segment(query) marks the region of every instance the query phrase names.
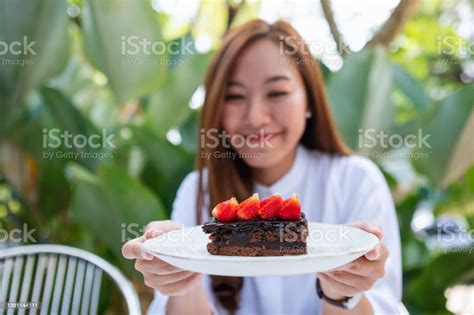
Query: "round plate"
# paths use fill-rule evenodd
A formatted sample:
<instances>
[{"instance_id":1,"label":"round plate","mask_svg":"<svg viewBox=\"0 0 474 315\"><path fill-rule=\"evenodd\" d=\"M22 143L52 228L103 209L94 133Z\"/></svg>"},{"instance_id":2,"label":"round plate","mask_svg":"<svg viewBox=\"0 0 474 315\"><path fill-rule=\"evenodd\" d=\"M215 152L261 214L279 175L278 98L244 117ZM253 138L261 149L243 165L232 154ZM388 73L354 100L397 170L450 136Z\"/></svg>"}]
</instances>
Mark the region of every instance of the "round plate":
<instances>
[{"instance_id":1,"label":"round plate","mask_svg":"<svg viewBox=\"0 0 474 315\"><path fill-rule=\"evenodd\" d=\"M143 245L144 249L155 256L181 269L212 275L233 276L293 275L326 271L343 265L352 261L373 249L378 242L378 238L374 235L357 228L347 226L309 222L307 244L308 254L293 256L267 256L263 257L229 256L222 256L212 255L207 252L206 246L209 241L208 236L202 230L201 226L195 226L171 231L152 239L147 240Z\"/></svg>"}]
</instances>

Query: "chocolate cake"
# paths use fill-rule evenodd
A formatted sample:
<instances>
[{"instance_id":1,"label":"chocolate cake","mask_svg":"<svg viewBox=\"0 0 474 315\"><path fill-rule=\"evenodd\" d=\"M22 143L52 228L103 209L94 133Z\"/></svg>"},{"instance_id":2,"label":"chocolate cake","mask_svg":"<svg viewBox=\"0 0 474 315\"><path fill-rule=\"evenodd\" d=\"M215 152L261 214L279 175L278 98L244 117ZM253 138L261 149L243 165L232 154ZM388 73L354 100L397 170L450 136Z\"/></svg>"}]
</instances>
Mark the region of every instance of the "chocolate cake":
<instances>
[{"instance_id":1,"label":"chocolate cake","mask_svg":"<svg viewBox=\"0 0 474 315\"><path fill-rule=\"evenodd\" d=\"M234 197L217 205L212 212L213 216L209 221L202 226L203 231L208 234L210 241L207 245L208 252L213 255L242 256L269 256L302 255L307 253L306 240L308 232L308 224L304 214L302 213L298 196L294 195L285 201L277 194L261 202L256 193L253 196L238 204Z\"/></svg>"}]
</instances>

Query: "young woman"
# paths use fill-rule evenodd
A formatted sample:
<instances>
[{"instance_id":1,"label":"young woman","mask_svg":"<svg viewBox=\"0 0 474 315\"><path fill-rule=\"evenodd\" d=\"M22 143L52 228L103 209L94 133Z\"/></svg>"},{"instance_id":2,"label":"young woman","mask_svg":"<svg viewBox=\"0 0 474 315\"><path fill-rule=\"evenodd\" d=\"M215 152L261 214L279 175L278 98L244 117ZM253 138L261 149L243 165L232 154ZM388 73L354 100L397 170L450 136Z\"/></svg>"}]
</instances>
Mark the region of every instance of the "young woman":
<instances>
[{"instance_id":1,"label":"young woman","mask_svg":"<svg viewBox=\"0 0 474 315\"><path fill-rule=\"evenodd\" d=\"M135 268L143 274L145 284L155 290L155 298L149 310L149 314L208 314L212 313L263 314L395 314L401 297L401 263L398 225L389 189L380 171L370 160L351 154L339 137L330 113L321 72L300 35L286 22L270 24L260 20L255 20L230 31L210 64L205 82L206 97L201 116L201 139L197 154L197 170L188 175L179 188L173 208L171 221L150 222L143 237L128 242L122 247L125 258L136 259ZM287 199L294 191L300 195L303 210L309 221L339 224L351 224L376 235L382 240L373 251L342 267L325 273L278 277L274 276L237 278L202 275L176 268L142 251L141 245L144 240L173 229L199 224L208 219L213 205L234 196L240 201L256 192L264 199L277 192ZM230 141L239 137L248 141Z\"/></svg>"}]
</instances>

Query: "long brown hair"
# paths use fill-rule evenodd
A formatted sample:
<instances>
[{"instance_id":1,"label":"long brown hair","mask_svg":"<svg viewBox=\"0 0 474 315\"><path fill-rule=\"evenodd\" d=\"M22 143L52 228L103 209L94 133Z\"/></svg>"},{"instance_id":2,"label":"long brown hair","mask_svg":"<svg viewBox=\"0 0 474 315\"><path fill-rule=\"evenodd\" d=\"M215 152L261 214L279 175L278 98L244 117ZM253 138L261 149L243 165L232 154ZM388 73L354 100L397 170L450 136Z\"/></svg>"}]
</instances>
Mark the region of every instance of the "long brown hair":
<instances>
[{"instance_id":1,"label":"long brown hair","mask_svg":"<svg viewBox=\"0 0 474 315\"><path fill-rule=\"evenodd\" d=\"M205 78L205 99L200 118L200 131L212 128L222 131L222 107L224 103L226 88L237 59L247 47L258 40L265 39L271 40L284 49L285 53L291 52L290 58L298 68L302 76L307 93L308 107L312 114L311 118L307 120L304 133L300 141L305 147L339 155L346 155L351 152L342 141L337 131L331 115L321 72L307 45L297 31L286 22L280 21L270 24L262 20L253 20L229 31L224 38L221 46L212 59ZM253 184L250 168L238 157L234 159L216 158L205 158L224 154L231 149L225 148L221 142L216 147L204 146L198 140L198 149L196 157L196 166L199 176L196 204L196 222L201 222L204 208L206 208L210 217L213 205L235 196L240 201L250 196L253 190ZM238 307L238 296L243 284L243 278L212 276L212 287L216 296L224 307L233 313ZM205 168L207 175L203 176Z\"/></svg>"}]
</instances>

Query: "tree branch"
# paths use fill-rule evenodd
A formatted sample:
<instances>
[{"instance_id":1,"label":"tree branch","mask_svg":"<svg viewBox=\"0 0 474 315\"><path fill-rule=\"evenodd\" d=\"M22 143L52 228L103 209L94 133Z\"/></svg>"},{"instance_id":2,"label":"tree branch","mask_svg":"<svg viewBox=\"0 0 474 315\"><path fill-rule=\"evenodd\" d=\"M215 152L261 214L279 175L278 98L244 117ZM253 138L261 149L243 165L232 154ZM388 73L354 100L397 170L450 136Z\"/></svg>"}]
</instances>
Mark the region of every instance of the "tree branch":
<instances>
[{"instance_id":1,"label":"tree branch","mask_svg":"<svg viewBox=\"0 0 474 315\"><path fill-rule=\"evenodd\" d=\"M232 4L231 1L228 0L227 2L228 14L228 19L227 23L226 32L231 28L232 23L234 20L239 10L244 6L246 1L244 0L241 2L237 4Z\"/></svg>"},{"instance_id":2,"label":"tree branch","mask_svg":"<svg viewBox=\"0 0 474 315\"><path fill-rule=\"evenodd\" d=\"M401 0L400 2L394 10L389 18L371 39L366 43L365 47L373 47L377 45L381 45L387 47L402 30L405 24L414 14L421 0Z\"/></svg>"},{"instance_id":3,"label":"tree branch","mask_svg":"<svg viewBox=\"0 0 474 315\"><path fill-rule=\"evenodd\" d=\"M350 52L348 46L344 41L343 37L338 28L335 20L333 11L330 4L329 0L321 0L321 4L323 12L329 26L332 36L336 43L339 52L343 57L349 53Z\"/></svg>"}]
</instances>

